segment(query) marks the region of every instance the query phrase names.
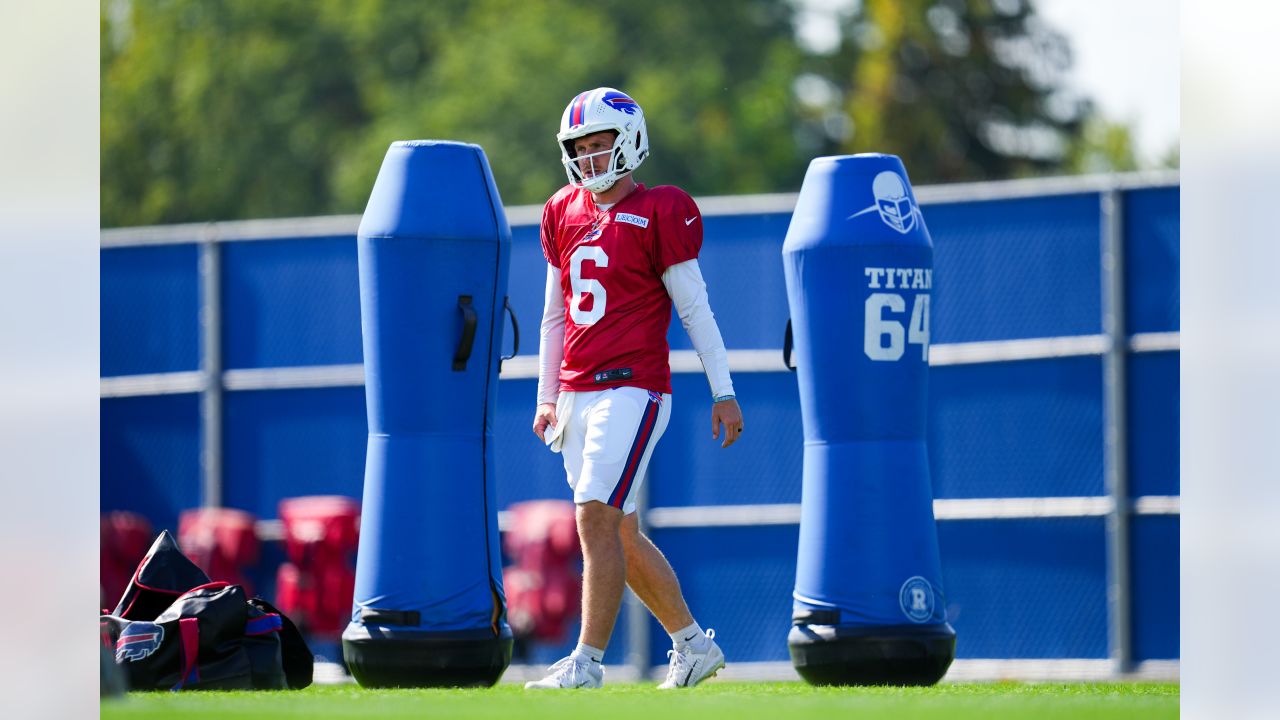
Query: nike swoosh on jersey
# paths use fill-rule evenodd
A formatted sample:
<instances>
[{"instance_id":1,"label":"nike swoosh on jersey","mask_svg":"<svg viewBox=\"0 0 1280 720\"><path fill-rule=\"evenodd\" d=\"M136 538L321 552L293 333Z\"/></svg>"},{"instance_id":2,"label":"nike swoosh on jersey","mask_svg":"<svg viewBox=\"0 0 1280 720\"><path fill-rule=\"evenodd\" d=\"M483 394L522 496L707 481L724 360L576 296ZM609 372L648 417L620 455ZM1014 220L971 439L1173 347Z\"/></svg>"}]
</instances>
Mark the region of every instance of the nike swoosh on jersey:
<instances>
[{"instance_id":1,"label":"nike swoosh on jersey","mask_svg":"<svg viewBox=\"0 0 1280 720\"><path fill-rule=\"evenodd\" d=\"M697 216L692 217L694 218L689 218L685 220L685 222L686 226L691 225L697 218Z\"/></svg>"}]
</instances>

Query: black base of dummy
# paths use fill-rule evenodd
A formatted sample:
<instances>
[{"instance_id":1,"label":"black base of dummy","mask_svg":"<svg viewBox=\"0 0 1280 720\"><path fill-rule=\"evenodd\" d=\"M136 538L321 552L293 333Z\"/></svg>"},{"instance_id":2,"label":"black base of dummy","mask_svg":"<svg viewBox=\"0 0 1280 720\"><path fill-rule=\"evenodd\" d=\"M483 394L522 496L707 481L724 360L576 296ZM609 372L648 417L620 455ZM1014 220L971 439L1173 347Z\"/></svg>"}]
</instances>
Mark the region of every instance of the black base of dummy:
<instances>
[{"instance_id":1,"label":"black base of dummy","mask_svg":"<svg viewBox=\"0 0 1280 720\"><path fill-rule=\"evenodd\" d=\"M954 659L955 633L949 624L914 626L853 627L823 625L794 625L789 633L788 642L793 664L800 676L813 685L933 685L941 679Z\"/></svg>"},{"instance_id":2,"label":"black base of dummy","mask_svg":"<svg viewBox=\"0 0 1280 720\"><path fill-rule=\"evenodd\" d=\"M510 664L513 640L509 627L503 626L501 635L495 637L490 629L447 633L415 632L351 624L342 635L343 655L351 674L362 687L374 688L395 687L489 687L497 682Z\"/></svg>"}]
</instances>

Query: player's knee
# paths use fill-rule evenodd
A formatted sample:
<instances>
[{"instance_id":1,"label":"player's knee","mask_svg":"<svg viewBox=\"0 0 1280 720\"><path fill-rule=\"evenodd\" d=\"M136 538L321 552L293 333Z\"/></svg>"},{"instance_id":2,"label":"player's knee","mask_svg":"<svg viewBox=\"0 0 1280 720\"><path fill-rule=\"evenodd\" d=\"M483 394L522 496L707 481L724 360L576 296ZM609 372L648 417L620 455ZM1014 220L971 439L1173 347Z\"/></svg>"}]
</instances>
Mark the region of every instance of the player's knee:
<instances>
[{"instance_id":1,"label":"player's knee","mask_svg":"<svg viewBox=\"0 0 1280 720\"><path fill-rule=\"evenodd\" d=\"M611 541L616 541L619 536L619 531L622 518L621 510L597 501L591 501L577 506L577 522L580 538L583 544L588 546Z\"/></svg>"},{"instance_id":2,"label":"player's knee","mask_svg":"<svg viewBox=\"0 0 1280 720\"><path fill-rule=\"evenodd\" d=\"M625 517L620 528L620 534L623 546L628 555L640 549L642 539L642 535L639 531L636 523L632 519L635 514Z\"/></svg>"}]
</instances>

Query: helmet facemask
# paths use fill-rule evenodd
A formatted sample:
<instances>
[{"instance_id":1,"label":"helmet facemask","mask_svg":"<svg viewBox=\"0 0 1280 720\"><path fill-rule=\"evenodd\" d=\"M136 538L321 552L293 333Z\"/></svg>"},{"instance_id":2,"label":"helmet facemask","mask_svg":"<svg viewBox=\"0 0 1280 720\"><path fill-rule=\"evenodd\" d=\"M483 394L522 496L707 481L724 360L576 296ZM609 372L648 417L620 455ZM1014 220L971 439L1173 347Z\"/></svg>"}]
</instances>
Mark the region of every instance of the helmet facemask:
<instances>
[{"instance_id":1,"label":"helmet facemask","mask_svg":"<svg viewBox=\"0 0 1280 720\"><path fill-rule=\"evenodd\" d=\"M627 144L622 135L615 136L613 145L610 149L577 156L572 146L577 138L566 140L562 143L562 161L571 184L597 193L606 191L611 187L624 175L630 172L626 156ZM595 169L601 158L605 159L602 169L598 173Z\"/></svg>"}]
</instances>

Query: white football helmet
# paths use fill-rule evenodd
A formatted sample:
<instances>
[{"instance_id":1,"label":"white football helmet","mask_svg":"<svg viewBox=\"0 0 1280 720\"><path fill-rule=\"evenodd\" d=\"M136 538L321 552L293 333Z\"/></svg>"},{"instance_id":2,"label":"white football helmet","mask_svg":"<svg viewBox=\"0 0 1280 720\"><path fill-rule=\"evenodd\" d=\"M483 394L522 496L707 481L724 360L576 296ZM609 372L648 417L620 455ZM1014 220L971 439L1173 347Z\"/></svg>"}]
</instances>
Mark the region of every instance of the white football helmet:
<instances>
[{"instance_id":1,"label":"white football helmet","mask_svg":"<svg viewBox=\"0 0 1280 720\"><path fill-rule=\"evenodd\" d=\"M593 192L603 192L614 185L620 177L636 169L649 154L648 137L643 113L638 103L624 93L612 88L602 87L579 94L565 109L557 136L561 148L563 164L570 183ZM602 131L613 131L617 133L612 149L575 158L574 140ZM594 157L609 154L607 170L599 174L594 174Z\"/></svg>"}]
</instances>

